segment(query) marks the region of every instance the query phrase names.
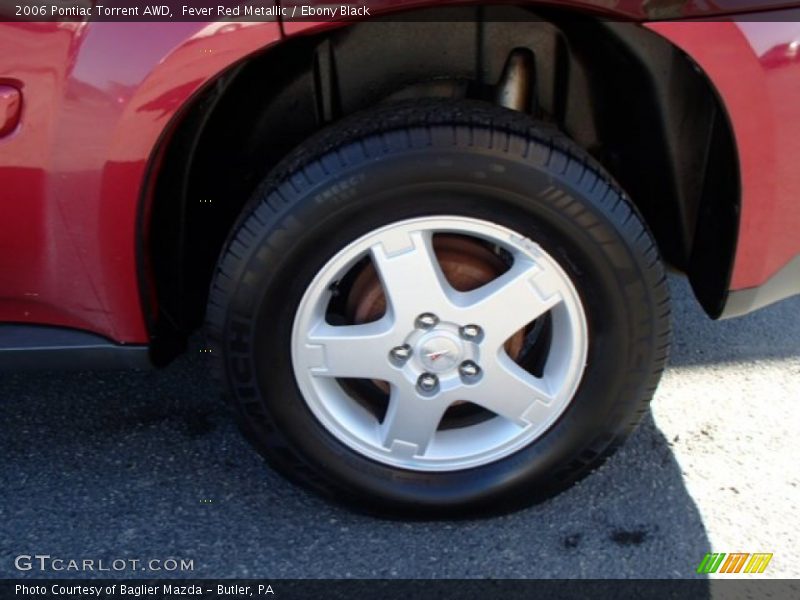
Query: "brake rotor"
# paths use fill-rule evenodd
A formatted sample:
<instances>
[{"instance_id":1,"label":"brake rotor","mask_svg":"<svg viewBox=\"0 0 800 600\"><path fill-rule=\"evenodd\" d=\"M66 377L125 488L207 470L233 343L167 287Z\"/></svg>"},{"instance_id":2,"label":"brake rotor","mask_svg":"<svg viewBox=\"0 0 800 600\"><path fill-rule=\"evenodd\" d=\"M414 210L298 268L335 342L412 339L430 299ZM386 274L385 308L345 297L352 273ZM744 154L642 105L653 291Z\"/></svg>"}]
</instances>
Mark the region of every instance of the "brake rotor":
<instances>
[{"instance_id":1,"label":"brake rotor","mask_svg":"<svg viewBox=\"0 0 800 600\"><path fill-rule=\"evenodd\" d=\"M508 269L506 263L485 245L476 240L467 237L455 235L435 235L433 242L434 250L443 274L451 286L458 291L467 292L478 288L495 279ZM348 295L346 304L348 316L353 324L367 323L379 319L386 312L386 298L376 270L370 261L356 277ZM513 334L505 344L506 351L511 358L517 360L524 345L525 327ZM384 382L374 382L383 391L388 392L388 385Z\"/></svg>"}]
</instances>

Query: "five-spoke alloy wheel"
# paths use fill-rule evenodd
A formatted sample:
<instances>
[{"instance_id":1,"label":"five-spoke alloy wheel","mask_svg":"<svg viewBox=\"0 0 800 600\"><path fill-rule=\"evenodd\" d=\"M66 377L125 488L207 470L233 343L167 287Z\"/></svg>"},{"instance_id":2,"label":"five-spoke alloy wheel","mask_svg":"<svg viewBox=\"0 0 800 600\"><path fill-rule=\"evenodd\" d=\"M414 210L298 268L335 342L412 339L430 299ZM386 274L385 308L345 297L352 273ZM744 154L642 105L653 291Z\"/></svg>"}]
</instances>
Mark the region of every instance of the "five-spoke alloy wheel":
<instances>
[{"instance_id":1,"label":"five-spoke alloy wheel","mask_svg":"<svg viewBox=\"0 0 800 600\"><path fill-rule=\"evenodd\" d=\"M562 134L523 115L482 103L426 101L385 106L344 120L305 143L267 176L238 222L221 257L209 296L206 325L212 356L244 434L272 465L291 479L317 491L374 512L453 513L508 509L545 498L591 472L622 442L646 410L665 364L669 342L669 296L657 248L635 207L600 165Z\"/></svg>"},{"instance_id":2,"label":"five-spoke alloy wheel","mask_svg":"<svg viewBox=\"0 0 800 600\"><path fill-rule=\"evenodd\" d=\"M299 387L312 412L337 439L364 456L396 467L434 471L465 469L495 461L532 442L558 418L572 398L582 376L588 345L587 327L579 296L563 269L534 242L513 231L485 221L453 216L420 218L387 225L351 243L328 262L309 287L298 309L293 333L292 358ZM452 288L436 258L433 240L436 233L470 237L502 250L510 265L506 272L475 290L464 292ZM367 255L376 267L389 305L382 318L363 324L332 325L327 318L333 286ZM528 372L508 355L505 344L516 332L549 315L553 322L545 371L540 378ZM381 421L337 381L351 377L389 383L388 407ZM447 409L468 402L491 412L496 417L458 428L439 429Z\"/></svg>"}]
</instances>

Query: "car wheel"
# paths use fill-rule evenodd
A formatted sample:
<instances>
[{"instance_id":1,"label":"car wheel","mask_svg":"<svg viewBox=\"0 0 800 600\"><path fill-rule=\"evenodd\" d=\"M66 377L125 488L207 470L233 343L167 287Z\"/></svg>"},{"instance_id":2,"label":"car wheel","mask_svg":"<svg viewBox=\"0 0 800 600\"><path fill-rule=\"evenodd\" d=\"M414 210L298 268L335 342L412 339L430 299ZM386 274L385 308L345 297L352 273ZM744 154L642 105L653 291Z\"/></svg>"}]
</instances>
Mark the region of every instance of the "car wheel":
<instances>
[{"instance_id":1,"label":"car wheel","mask_svg":"<svg viewBox=\"0 0 800 600\"><path fill-rule=\"evenodd\" d=\"M546 497L577 480L602 462L635 426L653 394L667 357L670 298L655 243L633 205L605 171L565 136L518 113L480 103L428 102L383 107L349 118L311 140L276 168L260 187L229 239L211 288L207 328L212 352L244 433L273 466L297 482L374 511L442 511L514 508Z\"/></svg>"}]
</instances>

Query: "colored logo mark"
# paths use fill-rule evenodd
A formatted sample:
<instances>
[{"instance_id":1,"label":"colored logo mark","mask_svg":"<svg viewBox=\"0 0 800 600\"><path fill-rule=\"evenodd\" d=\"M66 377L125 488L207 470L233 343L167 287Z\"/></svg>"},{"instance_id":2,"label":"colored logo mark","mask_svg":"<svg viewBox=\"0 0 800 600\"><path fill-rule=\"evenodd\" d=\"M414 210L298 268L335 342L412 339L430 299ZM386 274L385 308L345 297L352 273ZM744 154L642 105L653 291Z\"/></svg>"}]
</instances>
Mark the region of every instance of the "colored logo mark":
<instances>
[{"instance_id":1,"label":"colored logo mark","mask_svg":"<svg viewBox=\"0 0 800 600\"><path fill-rule=\"evenodd\" d=\"M715 573L736 574L740 573L749 574L763 573L766 569L773 556L773 553L706 553L696 570L698 574L710 574Z\"/></svg>"}]
</instances>

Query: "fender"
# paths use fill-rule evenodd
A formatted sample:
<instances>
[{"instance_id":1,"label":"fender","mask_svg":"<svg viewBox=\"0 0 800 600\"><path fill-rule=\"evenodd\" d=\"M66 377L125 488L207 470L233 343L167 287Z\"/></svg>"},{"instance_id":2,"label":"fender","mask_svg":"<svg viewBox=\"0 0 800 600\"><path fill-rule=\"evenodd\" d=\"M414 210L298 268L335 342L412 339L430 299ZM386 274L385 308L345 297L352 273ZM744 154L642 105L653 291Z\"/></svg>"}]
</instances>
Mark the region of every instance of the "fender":
<instances>
[{"instance_id":1,"label":"fender","mask_svg":"<svg viewBox=\"0 0 800 600\"><path fill-rule=\"evenodd\" d=\"M161 136L169 135L169 124L203 86L237 61L275 43L282 38L278 22L250 23L0 23L0 83L10 83L22 90L22 116L15 132L0 141L0 204L4 233L0 240L0 322L43 323L93 331L121 343L147 343L148 335L140 303L136 259L137 213L147 166Z\"/></svg>"},{"instance_id":2,"label":"fender","mask_svg":"<svg viewBox=\"0 0 800 600\"><path fill-rule=\"evenodd\" d=\"M665 22L646 25L690 55L714 84L730 117L739 156L741 179L741 212L739 216L739 236L729 289L735 291L747 291L748 297L779 275L792 280L774 287L774 292L761 293L759 301L733 302L721 312L721 316L735 316L800 292L797 266L800 255L800 175L796 162L800 147L800 104L787 99L800 97L800 10L768 12L770 23L751 20L719 22Z\"/></svg>"}]
</instances>

